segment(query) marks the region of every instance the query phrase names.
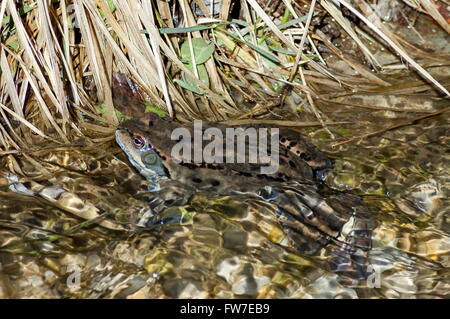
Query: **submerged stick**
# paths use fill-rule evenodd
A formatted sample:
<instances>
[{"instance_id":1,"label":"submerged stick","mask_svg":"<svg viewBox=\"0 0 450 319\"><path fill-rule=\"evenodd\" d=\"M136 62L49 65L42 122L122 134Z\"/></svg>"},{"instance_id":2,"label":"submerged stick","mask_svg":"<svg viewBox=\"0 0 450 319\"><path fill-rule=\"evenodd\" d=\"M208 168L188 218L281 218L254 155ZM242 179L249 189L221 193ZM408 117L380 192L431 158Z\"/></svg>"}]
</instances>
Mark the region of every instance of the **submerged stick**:
<instances>
[{"instance_id":1,"label":"submerged stick","mask_svg":"<svg viewBox=\"0 0 450 319\"><path fill-rule=\"evenodd\" d=\"M416 121L437 115L450 111L450 107L446 107L445 109L439 110L435 112L423 115L410 119L401 122L393 125L386 128L381 129L374 132L369 133L358 136L353 137L349 139L340 142L332 143L331 146L333 147L351 142L355 140L365 138L371 136L377 135L386 131L394 129L403 126L408 125Z\"/></svg>"}]
</instances>

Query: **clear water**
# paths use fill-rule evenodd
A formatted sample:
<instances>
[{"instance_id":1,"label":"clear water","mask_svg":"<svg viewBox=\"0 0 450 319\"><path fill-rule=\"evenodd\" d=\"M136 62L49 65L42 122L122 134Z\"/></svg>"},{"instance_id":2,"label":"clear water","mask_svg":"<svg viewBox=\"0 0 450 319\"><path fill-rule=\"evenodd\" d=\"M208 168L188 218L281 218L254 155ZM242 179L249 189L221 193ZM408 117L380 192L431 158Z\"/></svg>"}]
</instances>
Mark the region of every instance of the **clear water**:
<instances>
[{"instance_id":1,"label":"clear water","mask_svg":"<svg viewBox=\"0 0 450 319\"><path fill-rule=\"evenodd\" d=\"M13 193L6 186L0 187L0 297L70 297L221 298L225 297L280 298L443 298L450 296L450 241L449 196L450 186L448 117L442 115L355 143L350 143L332 148L324 129L309 129L309 135L334 161L334 170L327 175L326 184L341 190L351 190L362 197L371 208L376 225L373 234L373 248L368 256L376 274L372 285L362 281L357 287L347 287L339 282L336 274L329 272L327 263L331 247L327 246L314 256L303 255L284 245L282 233L272 212L261 203L234 198L197 194L184 210L187 224L140 232L115 232L94 226L71 231L81 220L44 200ZM117 157L101 149L75 148L43 151L37 156L52 173L50 179L37 176L34 180L43 185L60 185L83 201L66 200L66 205L91 205L113 213L116 220L127 220L132 212L146 206L138 197L145 193L143 180L129 168L124 157ZM34 166L20 157L23 172L33 174ZM72 288L77 282L74 275L79 270L80 285ZM171 210L165 214L178 214L180 210ZM116 146L105 144L105 149Z\"/></svg>"}]
</instances>

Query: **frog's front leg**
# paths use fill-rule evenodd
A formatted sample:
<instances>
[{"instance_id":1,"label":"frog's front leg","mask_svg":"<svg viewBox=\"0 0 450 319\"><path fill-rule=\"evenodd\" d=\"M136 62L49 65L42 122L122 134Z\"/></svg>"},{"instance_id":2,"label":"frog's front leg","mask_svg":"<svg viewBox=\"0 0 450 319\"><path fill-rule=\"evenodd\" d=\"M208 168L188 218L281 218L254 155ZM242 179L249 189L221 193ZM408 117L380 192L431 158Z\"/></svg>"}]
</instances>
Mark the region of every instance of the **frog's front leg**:
<instances>
[{"instance_id":1,"label":"frog's front leg","mask_svg":"<svg viewBox=\"0 0 450 319\"><path fill-rule=\"evenodd\" d=\"M182 206L187 203L194 193L195 189L189 186L173 180L160 181L160 186L158 190L149 193L146 199L149 205L149 209L145 213L141 215L136 224L138 227L151 227L162 224L180 224L181 216L182 215L162 216L163 211L170 207Z\"/></svg>"}]
</instances>

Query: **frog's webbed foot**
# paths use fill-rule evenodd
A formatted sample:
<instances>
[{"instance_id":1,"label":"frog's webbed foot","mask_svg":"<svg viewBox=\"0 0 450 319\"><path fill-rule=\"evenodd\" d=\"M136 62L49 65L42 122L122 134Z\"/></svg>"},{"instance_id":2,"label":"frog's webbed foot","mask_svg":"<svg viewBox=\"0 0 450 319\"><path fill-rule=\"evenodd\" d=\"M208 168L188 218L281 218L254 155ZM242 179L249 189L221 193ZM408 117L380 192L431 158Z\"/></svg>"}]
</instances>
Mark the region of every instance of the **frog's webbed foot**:
<instances>
[{"instance_id":1,"label":"frog's webbed foot","mask_svg":"<svg viewBox=\"0 0 450 319\"><path fill-rule=\"evenodd\" d=\"M168 224L181 224L183 221L183 214L167 214L166 216L162 216L163 211L171 207L184 206L194 193L194 189L176 181L169 180L161 183L161 187L158 191L149 193L146 199L149 205L148 211L141 216L136 224L138 227L154 227L155 225Z\"/></svg>"},{"instance_id":2,"label":"frog's webbed foot","mask_svg":"<svg viewBox=\"0 0 450 319\"><path fill-rule=\"evenodd\" d=\"M248 185L244 188L232 192L236 194L250 196L275 204L277 218L284 231L289 238L293 246L302 253L312 254L325 245L330 241L330 236L337 236L339 229L330 229L327 225L330 223L325 223L318 218L316 213L309 207L306 200L308 197L310 202L319 195L314 184L301 184L296 182L280 186L266 186L262 188L260 185ZM307 193L299 191L302 187ZM331 215L330 219L334 219Z\"/></svg>"},{"instance_id":3,"label":"frog's webbed foot","mask_svg":"<svg viewBox=\"0 0 450 319\"><path fill-rule=\"evenodd\" d=\"M344 193L325 197L320 194L314 185L302 184L290 184L280 189L267 186L259 190L258 195L267 201L276 203L278 207L277 216L286 233L291 239L294 246L302 253L313 253L331 241L336 242L337 248L333 250L331 258L331 270L343 276L359 280L367 277L366 269L368 265L367 258L367 252L371 247L371 231L373 227L369 213L358 197Z\"/></svg>"},{"instance_id":4,"label":"frog's webbed foot","mask_svg":"<svg viewBox=\"0 0 450 319\"><path fill-rule=\"evenodd\" d=\"M146 196L145 200L149 203L151 209L157 214L169 207L176 206L181 206L187 203L190 198L194 193L194 189L186 185L176 181L171 180L167 180L160 183L160 187L158 191L153 192L149 192Z\"/></svg>"},{"instance_id":5,"label":"frog's webbed foot","mask_svg":"<svg viewBox=\"0 0 450 319\"><path fill-rule=\"evenodd\" d=\"M330 270L340 275L341 282L347 286L353 286L360 280L367 279L369 274L368 269L369 269L368 254L372 244L371 238L374 227L373 221L367 207L363 205L358 197L348 194L337 194L339 195L329 197L334 207L337 211L345 210L353 212L352 216L344 226L338 239L340 245L333 249L330 261Z\"/></svg>"}]
</instances>

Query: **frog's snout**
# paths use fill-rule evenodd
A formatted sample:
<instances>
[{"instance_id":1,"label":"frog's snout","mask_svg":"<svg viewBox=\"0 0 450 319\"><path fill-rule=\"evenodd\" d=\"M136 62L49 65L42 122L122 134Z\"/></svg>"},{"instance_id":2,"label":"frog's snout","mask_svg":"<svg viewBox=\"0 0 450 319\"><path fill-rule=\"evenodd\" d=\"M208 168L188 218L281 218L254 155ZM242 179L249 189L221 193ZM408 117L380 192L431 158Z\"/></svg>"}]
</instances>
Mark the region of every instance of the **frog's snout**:
<instances>
[{"instance_id":1,"label":"frog's snout","mask_svg":"<svg viewBox=\"0 0 450 319\"><path fill-rule=\"evenodd\" d=\"M116 141L122 149L124 149L126 141L130 138L130 133L126 130L122 128L117 128L115 132L115 139Z\"/></svg>"}]
</instances>

